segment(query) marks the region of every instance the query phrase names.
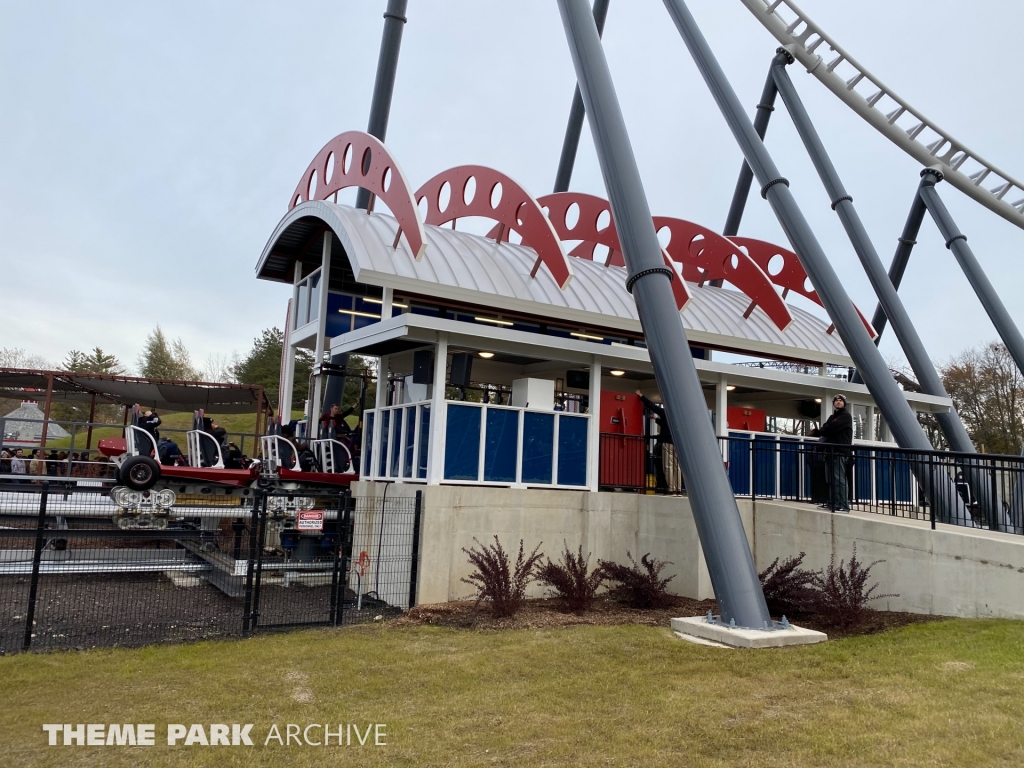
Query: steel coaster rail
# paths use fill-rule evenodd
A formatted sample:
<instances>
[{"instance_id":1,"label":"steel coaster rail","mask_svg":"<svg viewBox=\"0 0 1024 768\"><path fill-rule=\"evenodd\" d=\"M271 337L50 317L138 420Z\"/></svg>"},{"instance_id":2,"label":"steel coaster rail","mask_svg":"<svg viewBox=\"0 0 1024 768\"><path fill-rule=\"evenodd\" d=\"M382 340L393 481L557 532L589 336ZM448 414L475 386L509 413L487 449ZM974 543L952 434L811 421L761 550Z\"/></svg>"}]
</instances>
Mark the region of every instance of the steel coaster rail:
<instances>
[{"instance_id":1,"label":"steel coaster rail","mask_svg":"<svg viewBox=\"0 0 1024 768\"><path fill-rule=\"evenodd\" d=\"M854 111L899 147L927 167L938 165L949 182L958 189L1017 226L1024 229L1024 185L955 139L898 96L851 56L817 25L791 0L740 0L762 25L820 81ZM827 64L817 51L825 46L836 55ZM784 19L779 11L788 11L792 19Z\"/></svg>"},{"instance_id":2,"label":"steel coaster rail","mask_svg":"<svg viewBox=\"0 0 1024 768\"><path fill-rule=\"evenodd\" d=\"M923 452L933 449L916 418L855 311L851 300L790 192L788 182L781 174L744 112L740 102L683 0L663 0L666 6L760 185L762 197L768 200L845 345L901 447ZM943 505L957 505L956 498L950 498L947 483L931 484L926 467L918 466L919 479L935 501Z\"/></svg>"},{"instance_id":3,"label":"steel coaster rail","mask_svg":"<svg viewBox=\"0 0 1024 768\"><path fill-rule=\"evenodd\" d=\"M893 330L925 394L949 398L948 394L907 311L886 271L854 205L853 198L848 194L786 69L795 59L781 47L773 61L773 78L823 185L878 298L882 309L892 324ZM935 415L941 429L953 450L963 453L975 453L975 447L957 412L953 410ZM999 512L995 500L989 496L987 485L969 463L965 468L973 491L982 502L991 520Z\"/></svg>"},{"instance_id":4,"label":"steel coaster rail","mask_svg":"<svg viewBox=\"0 0 1024 768\"><path fill-rule=\"evenodd\" d=\"M630 276L626 284L633 294L672 431L675 436L696 524L723 621L735 620L738 626L761 629L772 626L739 512L723 465L692 356L686 353L689 344L668 282L675 276L665 268L651 215L594 18L585 0L559 0L559 8L622 248Z\"/></svg>"}]
</instances>

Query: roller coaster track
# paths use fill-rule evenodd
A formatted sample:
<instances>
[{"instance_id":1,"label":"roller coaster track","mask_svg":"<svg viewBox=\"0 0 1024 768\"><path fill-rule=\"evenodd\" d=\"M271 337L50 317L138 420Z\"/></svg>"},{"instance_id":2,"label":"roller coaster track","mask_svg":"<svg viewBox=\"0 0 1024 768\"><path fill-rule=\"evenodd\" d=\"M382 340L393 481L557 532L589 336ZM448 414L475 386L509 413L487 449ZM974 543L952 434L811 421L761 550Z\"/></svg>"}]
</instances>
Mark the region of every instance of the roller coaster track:
<instances>
[{"instance_id":1,"label":"roller coaster track","mask_svg":"<svg viewBox=\"0 0 1024 768\"><path fill-rule=\"evenodd\" d=\"M938 168L949 183L1018 227L1024 228L1024 185L989 162L944 131L895 93L852 57L790 0L740 0L766 28L813 75L866 121L924 166ZM828 52L828 62L817 52L826 48Z\"/></svg>"}]
</instances>

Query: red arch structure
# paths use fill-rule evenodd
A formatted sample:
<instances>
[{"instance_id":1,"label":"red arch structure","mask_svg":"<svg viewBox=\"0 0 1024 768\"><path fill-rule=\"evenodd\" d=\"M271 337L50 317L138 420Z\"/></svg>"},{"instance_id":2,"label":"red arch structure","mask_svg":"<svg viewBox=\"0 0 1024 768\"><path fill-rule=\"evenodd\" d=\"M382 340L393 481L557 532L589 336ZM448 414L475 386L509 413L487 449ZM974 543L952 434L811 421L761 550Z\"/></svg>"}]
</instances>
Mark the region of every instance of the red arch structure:
<instances>
[{"instance_id":1,"label":"red arch structure","mask_svg":"<svg viewBox=\"0 0 1024 768\"><path fill-rule=\"evenodd\" d=\"M682 280L672 281L677 303L681 309L690 298L683 280L701 284L712 279L726 279L751 298L752 302L745 314L747 318L756 306L760 306L774 323L783 331L792 321L792 316L784 301L780 298L767 274L738 247L722 236L697 224L670 217L654 217L655 229L669 228L670 240L664 251L667 263L676 262L682 266ZM592 260L597 244L610 248L607 264L614 266L625 266L608 200L596 196L573 192L550 194L538 199L538 203L547 207L552 225L562 239L582 240L581 244L572 250L571 255ZM569 213L574 204L578 209L578 216L570 228ZM599 226L603 217L608 223L604 226Z\"/></svg>"},{"instance_id":2,"label":"red arch structure","mask_svg":"<svg viewBox=\"0 0 1024 768\"><path fill-rule=\"evenodd\" d=\"M733 237L729 239L738 246L744 248L749 256L764 272L769 274L773 282L783 288L783 298L791 291L807 298L822 307L822 302L813 288L797 255L793 252L766 241L742 237ZM857 306L853 305L872 339L877 337L876 331ZM770 271L771 261L778 256L782 263L776 262L777 270ZM833 330L834 326L830 326L829 333Z\"/></svg>"},{"instance_id":3,"label":"red arch structure","mask_svg":"<svg viewBox=\"0 0 1024 768\"><path fill-rule=\"evenodd\" d=\"M668 229L670 238L665 248L673 259L683 265L683 278L702 285L708 280L726 279L752 300L743 316L748 317L758 305L780 330L785 330L793 319L788 307L777 292L769 276L732 241L700 225L679 218L655 216L653 220L656 230Z\"/></svg>"},{"instance_id":4,"label":"red arch structure","mask_svg":"<svg viewBox=\"0 0 1024 768\"><path fill-rule=\"evenodd\" d=\"M425 233L410 185L400 167L382 142L372 135L358 131L348 131L333 138L320 150L303 174L289 202L289 210L307 200L324 200L340 190L354 186L364 188L383 201L391 211L400 226L393 247L398 248L399 238L404 233L416 260L422 259L426 246Z\"/></svg>"},{"instance_id":5,"label":"red arch structure","mask_svg":"<svg viewBox=\"0 0 1024 768\"><path fill-rule=\"evenodd\" d=\"M484 217L498 222L496 240L505 240L509 231L514 229L521 236L523 244L534 249L538 257L531 272L533 277L543 262L561 289L565 289L573 275L571 265L551 224L538 203L520 184L498 171L483 166L463 165L441 172L422 185L415 193L415 202L427 201L426 224L439 226L463 217ZM442 209L442 193L447 184L449 192L447 201ZM474 189L469 189L471 179L474 183Z\"/></svg>"},{"instance_id":6,"label":"red arch structure","mask_svg":"<svg viewBox=\"0 0 1024 768\"><path fill-rule=\"evenodd\" d=\"M537 202L548 209L548 218L553 228L561 240L582 240L569 254L587 260L594 261L596 246L603 245L610 249L605 265L624 266L621 248L608 201L596 196L583 193L565 192L550 194L539 198ZM692 297L668 254L663 251L663 257L666 264L678 278L671 281L673 293L678 310L683 310ZM579 213L572 227L568 226L569 210L574 204L578 207ZM602 214L606 214L606 224L601 226Z\"/></svg>"}]
</instances>

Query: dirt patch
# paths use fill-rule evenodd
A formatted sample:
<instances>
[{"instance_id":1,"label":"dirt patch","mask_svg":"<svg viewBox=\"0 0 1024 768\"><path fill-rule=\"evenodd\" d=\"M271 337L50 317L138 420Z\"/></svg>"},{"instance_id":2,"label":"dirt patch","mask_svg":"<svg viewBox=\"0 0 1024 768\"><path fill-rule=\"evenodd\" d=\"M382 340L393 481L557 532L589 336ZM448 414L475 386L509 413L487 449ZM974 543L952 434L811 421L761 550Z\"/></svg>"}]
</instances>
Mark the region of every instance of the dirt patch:
<instances>
[{"instance_id":1,"label":"dirt patch","mask_svg":"<svg viewBox=\"0 0 1024 768\"><path fill-rule=\"evenodd\" d=\"M957 672L968 671L974 668L974 662L951 661L942 664L940 668L945 671L953 671Z\"/></svg>"},{"instance_id":2,"label":"dirt patch","mask_svg":"<svg viewBox=\"0 0 1024 768\"><path fill-rule=\"evenodd\" d=\"M590 611L579 614L563 612L559 600L546 598L527 600L519 614L510 618L496 618L491 615L486 604L467 601L417 606L391 622L393 626L417 626L428 625L477 630L538 629L580 625L611 626L629 624L667 627L672 618L705 615L710 611L717 613L717 605L714 600L700 601L682 597L673 597L671 605L664 608L639 610L619 603L606 597L598 597ZM826 626L812 616L797 616L790 620L803 627L827 632L831 638L872 634L908 625L938 620L944 617L895 612L868 611L864 622L856 628L838 628Z\"/></svg>"}]
</instances>

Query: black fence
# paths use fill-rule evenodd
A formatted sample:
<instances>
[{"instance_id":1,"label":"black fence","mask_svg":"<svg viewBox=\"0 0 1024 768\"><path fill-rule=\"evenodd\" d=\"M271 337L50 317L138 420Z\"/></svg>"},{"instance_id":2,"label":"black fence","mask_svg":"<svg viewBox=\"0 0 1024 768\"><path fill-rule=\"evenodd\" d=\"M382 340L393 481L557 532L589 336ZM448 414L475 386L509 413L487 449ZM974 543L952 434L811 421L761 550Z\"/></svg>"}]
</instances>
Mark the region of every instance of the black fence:
<instances>
[{"instance_id":1,"label":"black fence","mask_svg":"<svg viewBox=\"0 0 1024 768\"><path fill-rule=\"evenodd\" d=\"M755 499L775 499L822 505L833 511L855 510L917 520L991 530L1024 535L1024 457L983 454L962 454L938 451L905 451L894 446L856 445L844 449L803 438L759 433L734 433L719 440L722 456L735 495ZM603 490L619 490L643 493L685 493L685 486L673 447L642 436L601 434L600 485ZM844 496L836 467L845 480L846 491ZM922 483L932 484L931 492L924 492Z\"/></svg>"},{"instance_id":2,"label":"black fence","mask_svg":"<svg viewBox=\"0 0 1024 768\"><path fill-rule=\"evenodd\" d=\"M103 487L69 487L46 481L39 484L0 484L0 654L26 650L75 649L248 636L259 631L368 622L397 614L415 604L421 497L354 498L346 492L310 495L253 492L249 497L178 497L168 513L144 514L123 509L132 502Z\"/></svg>"}]
</instances>

